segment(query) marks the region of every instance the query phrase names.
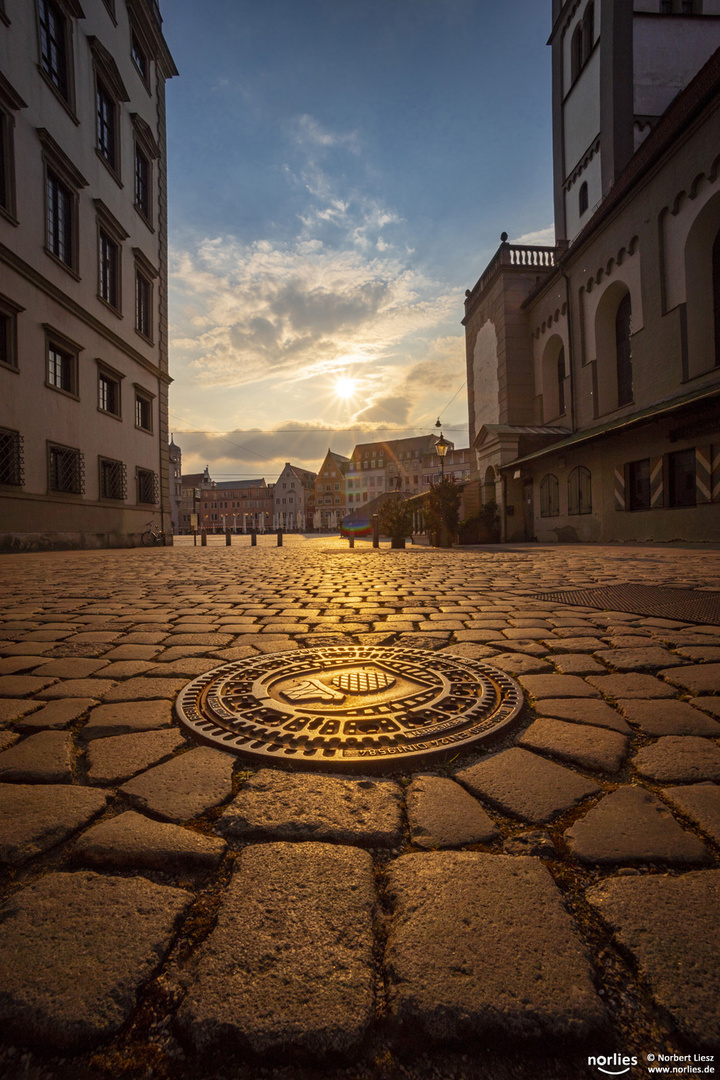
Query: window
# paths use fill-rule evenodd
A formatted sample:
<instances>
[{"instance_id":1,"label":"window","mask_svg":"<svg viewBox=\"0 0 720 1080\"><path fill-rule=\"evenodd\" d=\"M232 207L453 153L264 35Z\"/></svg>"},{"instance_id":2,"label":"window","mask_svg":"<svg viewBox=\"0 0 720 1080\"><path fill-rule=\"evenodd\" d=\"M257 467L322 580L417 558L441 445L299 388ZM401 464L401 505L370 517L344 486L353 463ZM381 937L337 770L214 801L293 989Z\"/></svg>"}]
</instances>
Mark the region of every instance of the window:
<instances>
[{"instance_id":1,"label":"window","mask_svg":"<svg viewBox=\"0 0 720 1080\"><path fill-rule=\"evenodd\" d=\"M119 306L119 248L102 229L99 234L99 296L106 303L117 310Z\"/></svg>"},{"instance_id":2,"label":"window","mask_svg":"<svg viewBox=\"0 0 720 1080\"><path fill-rule=\"evenodd\" d=\"M588 186L587 182L583 182L579 190L579 215L582 216L588 209L589 201L588 190Z\"/></svg>"},{"instance_id":3,"label":"window","mask_svg":"<svg viewBox=\"0 0 720 1080\"><path fill-rule=\"evenodd\" d=\"M557 380L559 415L564 415L566 410L565 401L565 376L566 378L564 347L561 347L557 361Z\"/></svg>"},{"instance_id":4,"label":"window","mask_svg":"<svg viewBox=\"0 0 720 1080\"><path fill-rule=\"evenodd\" d=\"M46 336L47 364L47 374L46 385L75 397L78 397L78 367L79 347L71 344L64 339L58 340L50 336ZM50 328L46 327L46 334Z\"/></svg>"},{"instance_id":5,"label":"window","mask_svg":"<svg viewBox=\"0 0 720 1080\"><path fill-rule=\"evenodd\" d=\"M17 314L25 310L0 294L0 364L18 370L17 339Z\"/></svg>"},{"instance_id":6,"label":"window","mask_svg":"<svg viewBox=\"0 0 720 1080\"><path fill-rule=\"evenodd\" d=\"M74 221L74 199L73 194L57 175L48 169L47 178L47 247L54 256L69 267L75 266Z\"/></svg>"},{"instance_id":7,"label":"window","mask_svg":"<svg viewBox=\"0 0 720 1080\"><path fill-rule=\"evenodd\" d=\"M96 89L96 120L97 148L101 157L113 171L117 171L116 116L116 104L104 84L98 78Z\"/></svg>"},{"instance_id":8,"label":"window","mask_svg":"<svg viewBox=\"0 0 720 1080\"><path fill-rule=\"evenodd\" d=\"M100 368L98 372L98 409L119 419L121 415L121 377L107 370Z\"/></svg>"},{"instance_id":9,"label":"window","mask_svg":"<svg viewBox=\"0 0 720 1080\"><path fill-rule=\"evenodd\" d=\"M48 487L50 491L74 494L84 494L84 457L80 450L52 444L48 444Z\"/></svg>"},{"instance_id":10,"label":"window","mask_svg":"<svg viewBox=\"0 0 720 1080\"><path fill-rule=\"evenodd\" d=\"M22 486L24 482L23 471L23 437L16 431L5 429L0 429L0 485L17 486Z\"/></svg>"},{"instance_id":11,"label":"window","mask_svg":"<svg viewBox=\"0 0 720 1080\"><path fill-rule=\"evenodd\" d=\"M626 499L629 510L646 510L651 508L650 458L628 463L627 468Z\"/></svg>"},{"instance_id":12,"label":"window","mask_svg":"<svg viewBox=\"0 0 720 1080\"><path fill-rule=\"evenodd\" d=\"M159 500L159 492L158 487L157 474L149 470L138 468L136 472L137 498L137 502L155 506Z\"/></svg>"},{"instance_id":13,"label":"window","mask_svg":"<svg viewBox=\"0 0 720 1080\"><path fill-rule=\"evenodd\" d=\"M140 429L148 432L152 432L152 399L142 392L136 389L135 402L135 426Z\"/></svg>"},{"instance_id":14,"label":"window","mask_svg":"<svg viewBox=\"0 0 720 1080\"><path fill-rule=\"evenodd\" d=\"M135 32L131 31L131 57L138 71L147 86L149 79L149 63L147 54L140 43Z\"/></svg>"},{"instance_id":15,"label":"window","mask_svg":"<svg viewBox=\"0 0 720 1080\"><path fill-rule=\"evenodd\" d=\"M48 80L66 102L70 100L69 62L69 28L68 21L57 3L52 0L38 0L38 17L39 21L41 68Z\"/></svg>"},{"instance_id":16,"label":"window","mask_svg":"<svg viewBox=\"0 0 720 1080\"><path fill-rule=\"evenodd\" d=\"M45 129L36 129L42 145L42 153L45 171L46 252L57 260L77 278L77 264L78 240L77 217L78 191L88 183L55 141Z\"/></svg>"},{"instance_id":17,"label":"window","mask_svg":"<svg viewBox=\"0 0 720 1080\"><path fill-rule=\"evenodd\" d=\"M633 395L632 349L631 345L632 327L632 312L630 295L628 292L621 301L617 309L615 321L616 354L618 397L618 407L632 403Z\"/></svg>"},{"instance_id":18,"label":"window","mask_svg":"<svg viewBox=\"0 0 720 1080\"><path fill-rule=\"evenodd\" d=\"M146 338L151 339L151 292L152 288L151 284L140 271L136 271L136 331Z\"/></svg>"},{"instance_id":19,"label":"window","mask_svg":"<svg viewBox=\"0 0 720 1080\"><path fill-rule=\"evenodd\" d=\"M568 478L568 515L588 514L592 512L591 485L591 474L587 468L581 466L573 469Z\"/></svg>"},{"instance_id":20,"label":"window","mask_svg":"<svg viewBox=\"0 0 720 1080\"><path fill-rule=\"evenodd\" d=\"M127 499L126 465L121 461L99 458L99 498L121 501Z\"/></svg>"},{"instance_id":21,"label":"window","mask_svg":"<svg viewBox=\"0 0 720 1080\"><path fill-rule=\"evenodd\" d=\"M672 507L691 506L696 504L696 457L694 447L668 455L668 471L669 505Z\"/></svg>"},{"instance_id":22,"label":"window","mask_svg":"<svg viewBox=\"0 0 720 1080\"><path fill-rule=\"evenodd\" d=\"M151 343L153 339L153 287L152 282L158 275L158 271L149 261L139 248L132 248L135 259L135 327L137 332Z\"/></svg>"},{"instance_id":23,"label":"window","mask_svg":"<svg viewBox=\"0 0 720 1080\"><path fill-rule=\"evenodd\" d=\"M552 474L547 474L541 481L540 485L541 517L555 517L559 515L559 484L556 476Z\"/></svg>"},{"instance_id":24,"label":"window","mask_svg":"<svg viewBox=\"0 0 720 1080\"><path fill-rule=\"evenodd\" d=\"M4 76L0 72L0 211L15 224L15 178L14 155L14 112L27 106L26 102L18 95Z\"/></svg>"},{"instance_id":25,"label":"window","mask_svg":"<svg viewBox=\"0 0 720 1080\"><path fill-rule=\"evenodd\" d=\"M150 220L150 162L140 147L136 143L135 150L134 202L137 209L146 220Z\"/></svg>"},{"instance_id":26,"label":"window","mask_svg":"<svg viewBox=\"0 0 720 1080\"><path fill-rule=\"evenodd\" d=\"M96 147L98 155L107 166L119 184L120 164L119 102L130 100L114 58L95 36L89 36L88 41L92 54L95 79L96 131Z\"/></svg>"}]
</instances>

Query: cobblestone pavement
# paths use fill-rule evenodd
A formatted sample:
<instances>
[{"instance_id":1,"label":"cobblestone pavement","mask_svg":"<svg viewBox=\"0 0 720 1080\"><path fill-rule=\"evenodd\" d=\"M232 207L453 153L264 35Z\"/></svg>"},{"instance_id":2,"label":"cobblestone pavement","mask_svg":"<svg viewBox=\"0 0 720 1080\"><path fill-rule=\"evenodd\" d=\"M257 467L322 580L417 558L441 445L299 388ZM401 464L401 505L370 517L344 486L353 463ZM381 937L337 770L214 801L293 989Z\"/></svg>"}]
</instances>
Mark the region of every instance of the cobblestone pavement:
<instances>
[{"instance_id":1,"label":"cobblestone pavement","mask_svg":"<svg viewBox=\"0 0 720 1080\"><path fill-rule=\"evenodd\" d=\"M328 539L262 537L258 546L6 555L0 562L0 871L0 1076L54 1080L158 1077L162 1080L440 1078L444 1080L569 1080L606 1075L647 1076L651 1054L685 1077L720 1073L720 627L535 600L540 591L629 583L709 590L720 588L720 551L689 548L537 547L393 551ZM495 743L436 766L371 778L281 771L190 742L173 716L173 701L186 682L228 661L322 644L412 645L488 661L519 680L526 698L523 712Z\"/></svg>"}]
</instances>

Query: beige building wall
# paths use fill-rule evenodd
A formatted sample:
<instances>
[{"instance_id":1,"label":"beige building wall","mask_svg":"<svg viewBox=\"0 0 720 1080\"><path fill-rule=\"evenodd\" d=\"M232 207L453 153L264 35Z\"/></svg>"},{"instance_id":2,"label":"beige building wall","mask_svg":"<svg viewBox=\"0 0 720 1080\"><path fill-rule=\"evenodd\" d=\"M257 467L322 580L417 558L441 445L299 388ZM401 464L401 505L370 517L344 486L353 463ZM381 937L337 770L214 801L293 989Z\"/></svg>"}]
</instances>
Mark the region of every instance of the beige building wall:
<instances>
[{"instance_id":1,"label":"beige building wall","mask_svg":"<svg viewBox=\"0 0 720 1080\"><path fill-rule=\"evenodd\" d=\"M165 80L177 73L162 36L157 6L149 0L119 0L80 5L74 0L6 0L7 23L0 37L0 97L11 197L0 213L0 313L10 348L0 366L0 427L4 447L21 446L22 472L2 471L0 542L9 547L135 543L149 519L170 532L170 486L167 419L167 211L165 141ZM42 48L49 27L66 57L66 79ZM101 128L96 117L98 100L102 101L107 123Z\"/></svg>"}]
</instances>

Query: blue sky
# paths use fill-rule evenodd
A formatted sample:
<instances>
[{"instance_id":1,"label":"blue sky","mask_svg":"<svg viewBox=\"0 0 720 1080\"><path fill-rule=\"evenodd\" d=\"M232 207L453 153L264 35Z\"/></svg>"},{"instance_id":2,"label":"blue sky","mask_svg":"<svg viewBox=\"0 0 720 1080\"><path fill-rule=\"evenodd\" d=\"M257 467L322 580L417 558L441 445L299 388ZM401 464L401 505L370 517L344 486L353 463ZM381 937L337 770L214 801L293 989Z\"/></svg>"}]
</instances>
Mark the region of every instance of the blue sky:
<instances>
[{"instance_id":1,"label":"blue sky","mask_svg":"<svg viewBox=\"0 0 720 1080\"><path fill-rule=\"evenodd\" d=\"M468 445L462 300L497 248L501 231L526 242L552 243L549 0L213 0L164 0L164 31L181 75L167 86L170 219L171 429L183 450L184 472L209 466L215 479L263 475L272 482L286 460L316 470L328 447L348 455L356 442L431 432L438 413L455 445Z\"/></svg>"}]
</instances>

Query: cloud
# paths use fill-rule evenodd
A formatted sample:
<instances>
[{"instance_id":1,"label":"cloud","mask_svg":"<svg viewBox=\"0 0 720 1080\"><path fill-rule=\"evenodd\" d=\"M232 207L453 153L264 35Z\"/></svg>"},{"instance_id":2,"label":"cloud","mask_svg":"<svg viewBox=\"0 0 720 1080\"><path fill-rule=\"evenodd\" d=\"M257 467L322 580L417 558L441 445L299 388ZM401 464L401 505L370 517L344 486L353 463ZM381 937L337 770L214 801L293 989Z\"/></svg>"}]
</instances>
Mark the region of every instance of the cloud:
<instances>
[{"instance_id":1,"label":"cloud","mask_svg":"<svg viewBox=\"0 0 720 1080\"><path fill-rule=\"evenodd\" d=\"M532 246L530 245L545 246L555 246L555 229L553 224L541 229L527 233L514 240L510 240L512 244Z\"/></svg>"},{"instance_id":2,"label":"cloud","mask_svg":"<svg viewBox=\"0 0 720 1080\"><path fill-rule=\"evenodd\" d=\"M299 237L290 243L274 245L265 240L246 245L231 235L202 240L194 250L187 249L174 255L171 272L175 309L171 346L173 362L184 362L201 385L235 387L273 378L309 379L319 372L343 368L349 364L380 363L393 352L407 335L434 328L456 310L459 299L393 256L377 254L367 257L355 249L339 250Z\"/></svg>"},{"instance_id":3,"label":"cloud","mask_svg":"<svg viewBox=\"0 0 720 1080\"><path fill-rule=\"evenodd\" d=\"M302 145L307 145L325 148L332 148L341 147L357 155L360 151L360 143L358 133L353 131L345 133L332 132L322 126L318 120L307 114L303 114L296 119L296 141Z\"/></svg>"}]
</instances>

